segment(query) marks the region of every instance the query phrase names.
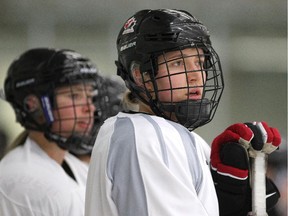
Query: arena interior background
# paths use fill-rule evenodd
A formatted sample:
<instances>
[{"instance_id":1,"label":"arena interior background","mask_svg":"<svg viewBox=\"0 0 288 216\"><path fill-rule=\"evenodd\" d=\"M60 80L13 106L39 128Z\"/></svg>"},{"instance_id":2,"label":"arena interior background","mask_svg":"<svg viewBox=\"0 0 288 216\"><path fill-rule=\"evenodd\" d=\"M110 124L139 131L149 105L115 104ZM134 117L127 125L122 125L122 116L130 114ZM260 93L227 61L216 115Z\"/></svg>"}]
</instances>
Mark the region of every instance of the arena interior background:
<instances>
[{"instance_id":1,"label":"arena interior background","mask_svg":"<svg viewBox=\"0 0 288 216\"><path fill-rule=\"evenodd\" d=\"M174 8L187 10L200 19L209 29L212 36L213 45L220 56L225 78L225 90L219 108L213 121L207 125L196 130L204 138L209 142L226 127L235 122L258 121L265 121L279 129L283 137L283 144L280 151L286 151L287 141L287 0L281 0L240 0L147 0L143 1L137 0L48 0L44 1L34 0L0 0L0 88L2 88L4 79L8 66L17 56L28 48L39 47L53 47L74 49L91 58L105 75L111 75L116 73L114 62L116 58L116 50L115 41L122 24L128 17L140 9L153 8ZM22 129L15 121L15 116L10 106L0 99L0 128L8 134L8 142L11 142ZM287 157L280 158L286 164Z\"/></svg>"}]
</instances>

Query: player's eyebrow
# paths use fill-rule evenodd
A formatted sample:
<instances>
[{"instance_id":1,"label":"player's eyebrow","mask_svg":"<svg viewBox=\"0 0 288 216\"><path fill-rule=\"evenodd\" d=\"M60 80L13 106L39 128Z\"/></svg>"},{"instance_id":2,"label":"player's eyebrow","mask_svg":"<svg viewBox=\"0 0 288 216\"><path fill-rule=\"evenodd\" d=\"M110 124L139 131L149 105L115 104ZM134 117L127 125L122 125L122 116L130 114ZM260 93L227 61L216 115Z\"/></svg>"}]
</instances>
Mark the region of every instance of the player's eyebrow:
<instances>
[{"instance_id":1,"label":"player's eyebrow","mask_svg":"<svg viewBox=\"0 0 288 216\"><path fill-rule=\"evenodd\" d=\"M184 54L183 53L179 51L180 52L174 53L170 54L172 53L165 53L163 56L164 59L169 60L178 59L184 57Z\"/></svg>"},{"instance_id":2,"label":"player's eyebrow","mask_svg":"<svg viewBox=\"0 0 288 216\"><path fill-rule=\"evenodd\" d=\"M80 92L84 91L89 92L93 92L94 88L93 89L92 85L73 85L71 86L66 86L61 88L61 87L58 89L57 90L58 93L65 93L73 91L74 92Z\"/></svg>"},{"instance_id":3,"label":"player's eyebrow","mask_svg":"<svg viewBox=\"0 0 288 216\"><path fill-rule=\"evenodd\" d=\"M164 53L163 55L159 56L159 64L162 64L168 61L172 61L178 59L180 59L184 57L181 52L179 53L172 54L170 53Z\"/></svg>"}]
</instances>

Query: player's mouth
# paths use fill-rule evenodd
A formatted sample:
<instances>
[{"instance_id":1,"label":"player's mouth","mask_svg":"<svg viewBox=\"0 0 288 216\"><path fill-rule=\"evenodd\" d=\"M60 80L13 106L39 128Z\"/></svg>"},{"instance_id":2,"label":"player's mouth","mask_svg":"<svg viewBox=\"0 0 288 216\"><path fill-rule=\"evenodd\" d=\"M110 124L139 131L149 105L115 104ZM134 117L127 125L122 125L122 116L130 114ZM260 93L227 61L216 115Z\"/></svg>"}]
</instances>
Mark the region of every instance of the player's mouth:
<instances>
[{"instance_id":1,"label":"player's mouth","mask_svg":"<svg viewBox=\"0 0 288 216\"><path fill-rule=\"evenodd\" d=\"M85 130L86 131L90 131L92 127L92 123L89 121L85 122L87 121L78 121L77 123L78 127Z\"/></svg>"},{"instance_id":2,"label":"player's mouth","mask_svg":"<svg viewBox=\"0 0 288 216\"><path fill-rule=\"evenodd\" d=\"M191 90L190 88L188 95L187 93L188 99L193 100L198 100L202 99L202 92L200 88L192 88Z\"/></svg>"}]
</instances>

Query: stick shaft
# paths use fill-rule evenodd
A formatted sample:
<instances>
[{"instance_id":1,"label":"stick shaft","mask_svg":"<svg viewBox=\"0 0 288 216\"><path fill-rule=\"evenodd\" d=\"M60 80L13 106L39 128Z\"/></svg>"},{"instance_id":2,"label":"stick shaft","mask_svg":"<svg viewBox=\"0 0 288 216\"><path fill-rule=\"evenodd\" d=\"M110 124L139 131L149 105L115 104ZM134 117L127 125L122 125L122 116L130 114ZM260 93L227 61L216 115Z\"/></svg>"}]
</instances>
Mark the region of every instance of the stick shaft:
<instances>
[{"instance_id":1,"label":"stick shaft","mask_svg":"<svg viewBox=\"0 0 288 216\"><path fill-rule=\"evenodd\" d=\"M261 152L256 152L256 157L252 159L252 207L253 215L261 216L265 216L267 215L266 210L266 157L265 153Z\"/></svg>"}]
</instances>

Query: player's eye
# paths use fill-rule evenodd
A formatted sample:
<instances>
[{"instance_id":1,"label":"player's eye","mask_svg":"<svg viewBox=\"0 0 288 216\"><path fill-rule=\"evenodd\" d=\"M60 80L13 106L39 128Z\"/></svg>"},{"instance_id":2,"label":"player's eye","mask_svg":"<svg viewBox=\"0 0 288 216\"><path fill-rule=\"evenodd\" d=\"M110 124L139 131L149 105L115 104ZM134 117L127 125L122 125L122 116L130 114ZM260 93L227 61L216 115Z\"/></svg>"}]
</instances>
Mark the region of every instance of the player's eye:
<instances>
[{"instance_id":1,"label":"player's eye","mask_svg":"<svg viewBox=\"0 0 288 216\"><path fill-rule=\"evenodd\" d=\"M178 60L174 60L169 63L169 65L175 67L179 67L184 65L184 63L183 59L176 59Z\"/></svg>"},{"instance_id":2,"label":"player's eye","mask_svg":"<svg viewBox=\"0 0 288 216\"><path fill-rule=\"evenodd\" d=\"M204 62L200 61L196 61L194 62L195 66L200 67L202 67Z\"/></svg>"},{"instance_id":3,"label":"player's eye","mask_svg":"<svg viewBox=\"0 0 288 216\"><path fill-rule=\"evenodd\" d=\"M69 96L71 99L76 100L81 98L81 95L78 93L71 93Z\"/></svg>"}]
</instances>

